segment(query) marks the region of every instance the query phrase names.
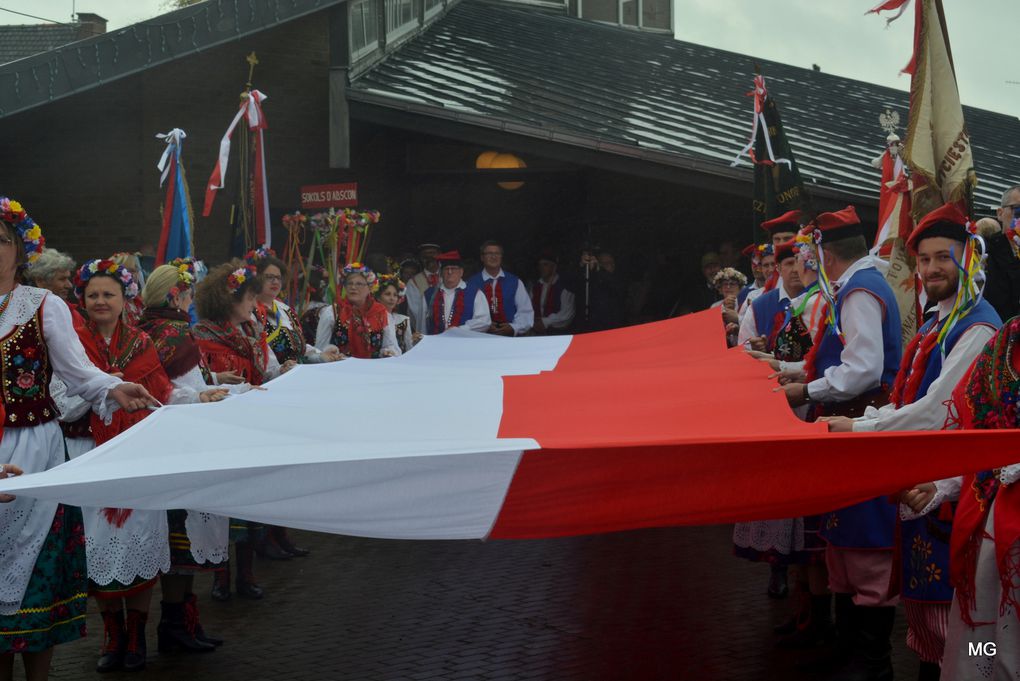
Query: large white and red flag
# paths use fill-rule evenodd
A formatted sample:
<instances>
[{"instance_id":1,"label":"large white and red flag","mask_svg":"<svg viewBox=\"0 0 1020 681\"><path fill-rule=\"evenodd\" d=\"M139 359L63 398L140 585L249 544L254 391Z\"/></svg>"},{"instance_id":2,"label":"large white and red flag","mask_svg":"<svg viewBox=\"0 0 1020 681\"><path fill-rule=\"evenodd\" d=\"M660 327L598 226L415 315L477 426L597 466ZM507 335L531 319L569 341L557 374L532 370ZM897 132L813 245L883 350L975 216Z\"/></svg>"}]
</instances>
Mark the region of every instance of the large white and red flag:
<instances>
[{"instance_id":1,"label":"large white and red flag","mask_svg":"<svg viewBox=\"0 0 1020 681\"><path fill-rule=\"evenodd\" d=\"M216 403L164 407L100 448L46 472L0 481L0 491L88 506L128 508L188 508L280 525L344 534L390 538L437 539L554 537L647 527L789 517L830 510L927 481L1015 462L1020 430L830 434L824 424L798 421L768 376L770 368L737 350L727 350L716 310L667 321L583 336L505 339L456 330L424 339L413 351L399 358L302 365L259 390Z\"/></svg>"}]
</instances>

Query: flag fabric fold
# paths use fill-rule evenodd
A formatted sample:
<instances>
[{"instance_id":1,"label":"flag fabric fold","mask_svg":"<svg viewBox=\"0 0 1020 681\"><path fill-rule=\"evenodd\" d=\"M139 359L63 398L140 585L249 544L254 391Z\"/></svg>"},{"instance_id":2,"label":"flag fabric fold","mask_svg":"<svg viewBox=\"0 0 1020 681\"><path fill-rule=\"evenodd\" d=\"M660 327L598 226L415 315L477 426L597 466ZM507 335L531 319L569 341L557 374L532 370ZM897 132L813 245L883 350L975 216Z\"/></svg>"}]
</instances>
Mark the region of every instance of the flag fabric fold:
<instances>
[{"instance_id":1,"label":"flag fabric fold","mask_svg":"<svg viewBox=\"0 0 1020 681\"><path fill-rule=\"evenodd\" d=\"M167 192L163 207L162 226L156 256L156 264L160 265L176 258L193 257L193 227L194 221L185 172L181 157L183 142L187 134L177 127L169 132L155 136L166 143L166 147L157 165L160 174L160 186L167 185Z\"/></svg>"},{"instance_id":2,"label":"flag fabric fold","mask_svg":"<svg viewBox=\"0 0 1020 681\"><path fill-rule=\"evenodd\" d=\"M415 351L394 359L302 365L259 390L213 404L168 406L88 454L43 473L0 481L0 491L88 506L131 508L189 508L269 523L343 534L391 538L440 539L549 537L671 525L720 523L822 512L929 480L1010 463L1016 458L1019 431L829 434L824 426L797 420L768 379L769 367L725 346L717 312L713 310L663 322L574 337L504 339L456 330L424 339Z\"/></svg>"}]
</instances>

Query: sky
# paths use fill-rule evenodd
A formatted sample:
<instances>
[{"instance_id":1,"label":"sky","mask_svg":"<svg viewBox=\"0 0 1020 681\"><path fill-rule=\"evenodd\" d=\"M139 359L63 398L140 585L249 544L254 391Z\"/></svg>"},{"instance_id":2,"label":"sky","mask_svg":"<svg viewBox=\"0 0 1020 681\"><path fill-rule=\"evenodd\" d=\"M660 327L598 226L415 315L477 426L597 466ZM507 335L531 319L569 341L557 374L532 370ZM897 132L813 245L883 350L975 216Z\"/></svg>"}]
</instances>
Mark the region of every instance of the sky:
<instances>
[{"instance_id":1,"label":"sky","mask_svg":"<svg viewBox=\"0 0 1020 681\"><path fill-rule=\"evenodd\" d=\"M819 65L824 72L907 90L910 78L898 74L909 59L912 46L913 17L910 11L887 28L885 19L865 14L879 0L674 0L676 35L679 39L803 67ZM962 100L966 104L1015 116L1020 115L1020 60L1017 56L1016 30L1020 23L1020 0L943 0ZM78 11L98 13L109 20L109 31L161 14L166 0L0 0L0 7L60 21L69 21L73 4ZM40 22L0 10L0 24Z\"/></svg>"}]
</instances>

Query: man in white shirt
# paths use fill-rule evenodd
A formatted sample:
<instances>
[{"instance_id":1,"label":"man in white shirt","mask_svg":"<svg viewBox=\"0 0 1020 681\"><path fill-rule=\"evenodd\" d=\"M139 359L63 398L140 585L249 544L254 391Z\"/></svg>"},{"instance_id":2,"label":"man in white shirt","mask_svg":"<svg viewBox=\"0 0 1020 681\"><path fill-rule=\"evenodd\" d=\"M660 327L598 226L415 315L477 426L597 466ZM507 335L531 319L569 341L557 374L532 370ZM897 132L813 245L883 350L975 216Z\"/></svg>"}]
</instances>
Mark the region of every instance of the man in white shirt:
<instances>
[{"instance_id":1,"label":"man in white shirt","mask_svg":"<svg viewBox=\"0 0 1020 681\"><path fill-rule=\"evenodd\" d=\"M545 250L540 256L538 261L539 279L532 285L531 300L535 314L534 333L539 334L553 334L567 332L575 316L575 295L567 287L558 273L558 262L555 254Z\"/></svg>"},{"instance_id":2,"label":"man in white shirt","mask_svg":"<svg viewBox=\"0 0 1020 681\"><path fill-rule=\"evenodd\" d=\"M964 316L956 320L948 319L956 301L960 278L957 263L963 263L964 248L969 236L966 229L967 219L954 205L948 204L924 217L906 243L915 257L928 300L937 304L937 314L924 324L908 346L894 384L891 403L876 410L872 406L859 418L834 417L824 418L831 432L891 430L909 431L942 429L947 417L945 405L975 359L1001 325L1001 320L991 304L982 299L967 310ZM901 593L908 619L908 645L921 659L922 672L935 679L942 663L953 591L947 580L928 580L933 565L945 575L949 574L951 520L940 517L939 504L931 504L938 489L959 489L960 478L919 485L903 494L928 500L925 504L914 503L925 513L920 515L901 507L900 575L893 575L893 580L900 579ZM917 545L926 546L926 560L916 561L914 554ZM945 334L941 348L937 341L940 334Z\"/></svg>"},{"instance_id":3,"label":"man in white shirt","mask_svg":"<svg viewBox=\"0 0 1020 681\"><path fill-rule=\"evenodd\" d=\"M424 294L430 288L436 286L440 283L440 267L435 257L440 253L440 246L434 243L423 243L418 246L418 254L421 265L421 270L406 282L406 298L409 316L412 324L412 329L416 332L423 333L426 321L426 313L424 305Z\"/></svg>"},{"instance_id":4,"label":"man in white shirt","mask_svg":"<svg viewBox=\"0 0 1020 681\"><path fill-rule=\"evenodd\" d=\"M485 297L492 322L487 332L494 335L511 336L523 335L530 331L534 323L534 311L524 283L519 277L502 270L503 248L498 242L489 240L481 245L480 254L483 269L468 280L469 284L482 292Z\"/></svg>"},{"instance_id":5,"label":"man in white shirt","mask_svg":"<svg viewBox=\"0 0 1020 681\"><path fill-rule=\"evenodd\" d=\"M861 416L866 405L885 405L899 366L902 332L897 302L892 289L873 264L855 208L849 206L841 211L819 214L804 230L812 235L821 254L819 278L831 280L836 326L826 323L825 330L806 362L807 382L790 382L776 390L782 390L793 408L810 403L813 416ZM892 573L896 507L883 496L823 515L821 534L827 542L825 554L830 589L835 595L838 648L849 654L839 660L844 667L837 679L872 679L891 678L890 641L897 599L889 590Z\"/></svg>"},{"instance_id":6,"label":"man in white shirt","mask_svg":"<svg viewBox=\"0 0 1020 681\"><path fill-rule=\"evenodd\" d=\"M491 319L485 297L479 290L463 281L463 262L458 250L436 255L440 268L441 283L426 290L424 297L425 320L423 332L427 335L434 335L454 327L463 326L473 331L486 332L491 325Z\"/></svg>"}]
</instances>

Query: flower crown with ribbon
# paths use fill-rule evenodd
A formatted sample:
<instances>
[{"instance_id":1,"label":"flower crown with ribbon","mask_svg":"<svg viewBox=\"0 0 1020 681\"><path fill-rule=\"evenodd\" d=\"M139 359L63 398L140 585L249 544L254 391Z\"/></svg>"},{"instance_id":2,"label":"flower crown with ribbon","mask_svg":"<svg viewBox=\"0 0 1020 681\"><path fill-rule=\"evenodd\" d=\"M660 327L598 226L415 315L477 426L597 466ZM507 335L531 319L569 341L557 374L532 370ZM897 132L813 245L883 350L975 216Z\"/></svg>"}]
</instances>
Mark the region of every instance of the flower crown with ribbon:
<instances>
[{"instance_id":1,"label":"flower crown with ribbon","mask_svg":"<svg viewBox=\"0 0 1020 681\"><path fill-rule=\"evenodd\" d=\"M265 245L261 245L255 249L249 250L244 257L245 262L251 265L257 265L258 262L268 257L276 258L277 256L276 252L272 249Z\"/></svg>"},{"instance_id":2,"label":"flower crown with ribbon","mask_svg":"<svg viewBox=\"0 0 1020 681\"><path fill-rule=\"evenodd\" d=\"M798 258L803 264L805 268L814 271L818 272L818 263L817 246L814 241L812 234L807 234L799 233L794 237L795 243L794 250Z\"/></svg>"},{"instance_id":3,"label":"flower crown with ribbon","mask_svg":"<svg viewBox=\"0 0 1020 681\"><path fill-rule=\"evenodd\" d=\"M397 290L398 296L401 300L405 298L406 294L406 285L397 274L383 274L378 276L378 286L377 291L380 292L390 285L394 286Z\"/></svg>"},{"instance_id":4,"label":"flower crown with ribbon","mask_svg":"<svg viewBox=\"0 0 1020 681\"><path fill-rule=\"evenodd\" d=\"M232 294L236 294L246 282L255 276L256 273L254 265L249 264L237 269L230 273L227 278L227 285L228 291Z\"/></svg>"},{"instance_id":5,"label":"flower crown with ribbon","mask_svg":"<svg viewBox=\"0 0 1020 681\"><path fill-rule=\"evenodd\" d=\"M45 243L41 228L25 211L19 202L0 195L0 220L9 223L23 242L27 260L24 266L35 262L43 252Z\"/></svg>"},{"instance_id":6,"label":"flower crown with ribbon","mask_svg":"<svg viewBox=\"0 0 1020 681\"><path fill-rule=\"evenodd\" d=\"M370 291L374 294L379 288L379 280L377 276L371 268L364 264L359 262L352 262L344 266L341 271L342 277L344 281L352 274L360 274L364 276L369 285Z\"/></svg>"},{"instance_id":7,"label":"flower crown with ribbon","mask_svg":"<svg viewBox=\"0 0 1020 681\"><path fill-rule=\"evenodd\" d=\"M136 280L129 270L109 259L94 259L86 262L80 267L75 276L75 295L80 300L84 300L85 290L89 281L97 276L106 276L114 279L122 285L125 298L129 300L135 298L140 291Z\"/></svg>"},{"instance_id":8,"label":"flower crown with ribbon","mask_svg":"<svg viewBox=\"0 0 1020 681\"><path fill-rule=\"evenodd\" d=\"M713 286L718 287L724 282L734 282L741 286L747 285L747 278L743 273L731 267L726 267L717 272L712 281Z\"/></svg>"}]
</instances>

